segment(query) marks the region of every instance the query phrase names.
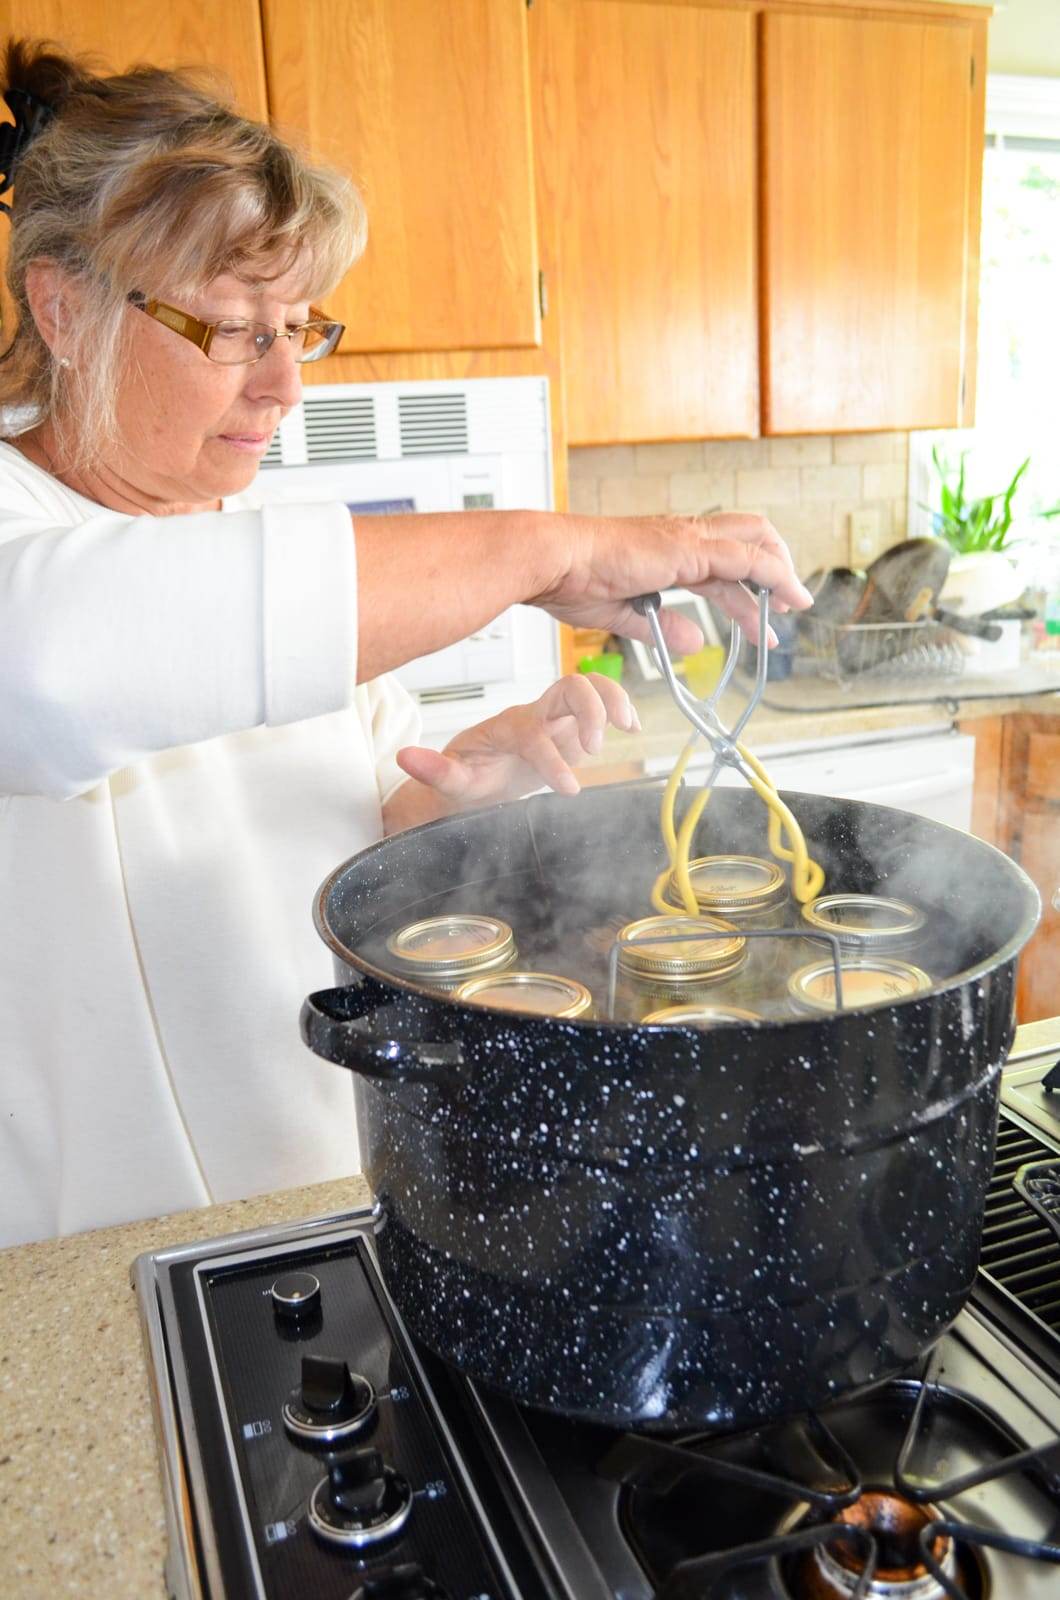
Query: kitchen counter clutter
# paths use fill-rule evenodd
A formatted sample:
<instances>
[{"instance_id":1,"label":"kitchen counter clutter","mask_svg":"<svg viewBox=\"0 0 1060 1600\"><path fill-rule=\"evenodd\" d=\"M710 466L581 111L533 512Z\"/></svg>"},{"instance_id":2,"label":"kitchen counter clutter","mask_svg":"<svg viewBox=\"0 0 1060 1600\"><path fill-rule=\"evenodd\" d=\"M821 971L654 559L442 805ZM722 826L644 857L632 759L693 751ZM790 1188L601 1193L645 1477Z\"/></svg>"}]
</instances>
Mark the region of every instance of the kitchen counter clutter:
<instances>
[{"instance_id":1,"label":"kitchen counter clutter","mask_svg":"<svg viewBox=\"0 0 1060 1600\"><path fill-rule=\"evenodd\" d=\"M1046 713L1060 710L1060 652L1026 662L1019 671L990 680L968 677L950 682L927 680L885 684L877 701L868 687L856 694L821 679L793 678L767 684L764 696L743 737L756 752L798 743L853 739L879 734L883 738L897 729L940 729L950 726L958 715L961 722L1028 711ZM597 781L606 781L602 769L621 766L623 777L629 777L628 765L670 755L674 759L690 730L663 684L628 684L643 728L634 736L609 728L602 750L584 765ZM730 723L746 702L748 681L738 677L719 705L723 720Z\"/></svg>"},{"instance_id":2,"label":"kitchen counter clutter","mask_svg":"<svg viewBox=\"0 0 1060 1600\"><path fill-rule=\"evenodd\" d=\"M151 1600L164 1597L165 1526L149 1391L136 1302L128 1277L131 1263L141 1252L365 1206L370 1196L364 1179L351 1179L16 1248L0 1255L0 1593L23 1600L57 1600L61 1597L91 1595L113 1600ZM1018 1031L1013 1054L1022 1056L1060 1046L1060 1017Z\"/></svg>"}]
</instances>

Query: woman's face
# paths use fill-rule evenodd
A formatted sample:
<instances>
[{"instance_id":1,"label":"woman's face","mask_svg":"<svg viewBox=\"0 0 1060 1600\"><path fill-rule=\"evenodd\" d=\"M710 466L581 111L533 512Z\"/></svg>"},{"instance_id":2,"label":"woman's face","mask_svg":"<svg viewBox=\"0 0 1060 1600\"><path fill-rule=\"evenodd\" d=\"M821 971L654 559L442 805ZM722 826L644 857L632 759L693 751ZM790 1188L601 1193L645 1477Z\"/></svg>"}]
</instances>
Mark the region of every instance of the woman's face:
<instances>
[{"instance_id":1,"label":"woman's face","mask_svg":"<svg viewBox=\"0 0 1060 1600\"><path fill-rule=\"evenodd\" d=\"M278 339L258 363L230 367L209 360L193 343L131 306L129 310L131 345L116 404L121 443L112 467L126 484L152 500L182 506L206 506L249 486L278 423L301 398L301 377L288 339ZM281 329L307 321L310 305L298 297L300 287L293 270L259 287L228 274L218 277L199 295L171 302L204 322L239 316Z\"/></svg>"}]
</instances>

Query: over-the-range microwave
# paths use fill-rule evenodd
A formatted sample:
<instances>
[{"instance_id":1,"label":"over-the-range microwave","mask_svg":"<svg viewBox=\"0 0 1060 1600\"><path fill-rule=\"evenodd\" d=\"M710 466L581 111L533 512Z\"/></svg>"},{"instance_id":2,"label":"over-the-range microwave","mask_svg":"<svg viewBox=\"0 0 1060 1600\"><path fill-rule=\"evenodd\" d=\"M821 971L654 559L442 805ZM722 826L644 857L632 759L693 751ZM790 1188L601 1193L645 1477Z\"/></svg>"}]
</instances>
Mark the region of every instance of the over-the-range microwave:
<instances>
[{"instance_id":1,"label":"over-the-range microwave","mask_svg":"<svg viewBox=\"0 0 1060 1600\"><path fill-rule=\"evenodd\" d=\"M322 385L307 388L302 403L285 418L264 459L256 487L269 498L288 502L343 501L355 517L399 511L430 512L553 508L548 382L541 376L447 381ZM404 665L397 674L422 703L425 741L439 745L459 729L540 695L559 673L558 625L539 609L517 605L468 639ZM410 614L432 601L422 592L408 596Z\"/></svg>"}]
</instances>

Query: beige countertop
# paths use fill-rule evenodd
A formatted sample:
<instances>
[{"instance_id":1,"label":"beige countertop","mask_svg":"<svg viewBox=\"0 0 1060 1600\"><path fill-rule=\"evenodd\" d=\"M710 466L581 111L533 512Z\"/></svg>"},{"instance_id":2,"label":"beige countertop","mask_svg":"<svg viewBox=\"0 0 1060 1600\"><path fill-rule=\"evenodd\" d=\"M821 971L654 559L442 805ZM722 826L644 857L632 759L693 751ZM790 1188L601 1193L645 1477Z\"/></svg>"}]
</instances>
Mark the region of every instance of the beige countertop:
<instances>
[{"instance_id":1,"label":"beige countertop","mask_svg":"<svg viewBox=\"0 0 1060 1600\"><path fill-rule=\"evenodd\" d=\"M279 1223L356 1209L370 1200L366 1180L354 1178L0 1251L0 1594L7 1600L50 1600L89 1595L104 1600L163 1600L164 1514L149 1392L136 1302L129 1277L131 1262L141 1253ZM1014 1053L1047 1048L1060 1038L1060 1017L1018 1029Z\"/></svg>"},{"instance_id":2,"label":"beige countertop","mask_svg":"<svg viewBox=\"0 0 1060 1600\"><path fill-rule=\"evenodd\" d=\"M366 1205L370 1194L364 1178L349 1179L0 1251L0 1595L6 1600L55 1600L72 1595L103 1600L164 1600L165 1525L153 1421L136 1300L128 1277L132 1260L143 1252Z\"/></svg>"},{"instance_id":3,"label":"beige countertop","mask_svg":"<svg viewBox=\"0 0 1060 1600\"><path fill-rule=\"evenodd\" d=\"M886 705L857 705L851 693L817 679L793 678L768 687L766 701L758 706L745 732L745 740L757 751L810 741L829 741L904 730L945 729L955 722L1025 711L1060 714L1060 652L1056 652L993 684L964 679L955 684L911 685L887 691L890 697ZM675 756L690 732L664 685L630 687L642 725L641 733L627 734L609 729L602 751L586 763L587 767L599 768ZM746 701L746 690L726 692L719 709L723 718L730 726ZM937 692L937 699L916 698ZM1004 683L1005 694L995 692ZM808 705L814 710L794 709Z\"/></svg>"}]
</instances>

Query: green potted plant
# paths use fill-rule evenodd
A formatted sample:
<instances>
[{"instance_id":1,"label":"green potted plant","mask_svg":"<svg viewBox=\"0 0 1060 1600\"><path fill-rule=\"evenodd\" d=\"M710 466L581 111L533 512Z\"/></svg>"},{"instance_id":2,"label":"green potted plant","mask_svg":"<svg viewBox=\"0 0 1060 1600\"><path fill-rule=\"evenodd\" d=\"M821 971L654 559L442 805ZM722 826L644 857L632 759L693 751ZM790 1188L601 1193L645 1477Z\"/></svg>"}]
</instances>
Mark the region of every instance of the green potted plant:
<instances>
[{"instance_id":1,"label":"green potted plant","mask_svg":"<svg viewBox=\"0 0 1060 1600\"><path fill-rule=\"evenodd\" d=\"M936 536L948 544L954 555L939 600L944 607L973 617L1017 601L1025 583L1012 552L1013 503L1020 484L1030 464L1030 456L1023 460L1002 492L970 499L966 486L967 451L962 451L955 470L935 445L931 454L940 484L938 508L924 507L931 512ZM978 653L977 667L991 672L1016 669L1020 660L1020 622L1003 620L1004 638Z\"/></svg>"},{"instance_id":2,"label":"green potted plant","mask_svg":"<svg viewBox=\"0 0 1060 1600\"><path fill-rule=\"evenodd\" d=\"M1005 548L1013 521L1013 501L1020 482L1030 463L1029 456L1019 466L1003 492L971 500L966 497L966 462L969 451L961 452L955 483L951 481L953 470L941 455L937 444L932 451L932 457L940 482L940 508L924 507L932 513L936 536L944 540L958 556L1000 551Z\"/></svg>"}]
</instances>

